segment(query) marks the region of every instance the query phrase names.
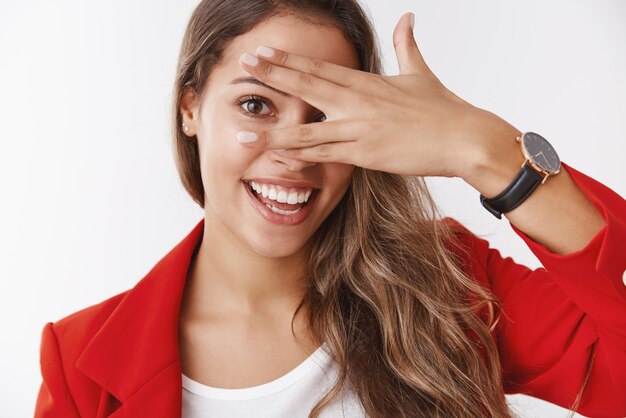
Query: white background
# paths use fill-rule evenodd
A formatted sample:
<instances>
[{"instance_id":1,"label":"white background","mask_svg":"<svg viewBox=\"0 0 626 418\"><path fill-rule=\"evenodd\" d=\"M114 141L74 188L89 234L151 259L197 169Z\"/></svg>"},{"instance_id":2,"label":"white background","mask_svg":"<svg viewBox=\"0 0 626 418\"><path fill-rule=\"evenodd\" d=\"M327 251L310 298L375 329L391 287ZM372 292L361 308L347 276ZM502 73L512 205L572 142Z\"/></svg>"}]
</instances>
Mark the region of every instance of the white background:
<instances>
[{"instance_id":1,"label":"white background","mask_svg":"<svg viewBox=\"0 0 626 418\"><path fill-rule=\"evenodd\" d=\"M197 1L114 0L105 2L80 0L34 1L0 0L0 177L2 196L0 208L0 351L0 415L4 417L31 417L40 380L39 348L42 326L131 287L201 219L202 213L181 188L172 160L169 113L175 66L183 30ZM398 74L391 33L399 17L408 10L416 13L415 35L427 64L448 88L472 104L490 110L523 131L533 130L548 138L565 162L625 196L626 84L626 3L618 1L517 1L371 1L364 2L374 20L383 47L386 75ZM533 268L540 264L504 219L499 221L481 207L477 191L459 179L436 178L429 181L444 213L457 218L474 232L485 235L501 253ZM566 417L566 409L524 396L509 396L509 400L522 417Z\"/></svg>"}]
</instances>

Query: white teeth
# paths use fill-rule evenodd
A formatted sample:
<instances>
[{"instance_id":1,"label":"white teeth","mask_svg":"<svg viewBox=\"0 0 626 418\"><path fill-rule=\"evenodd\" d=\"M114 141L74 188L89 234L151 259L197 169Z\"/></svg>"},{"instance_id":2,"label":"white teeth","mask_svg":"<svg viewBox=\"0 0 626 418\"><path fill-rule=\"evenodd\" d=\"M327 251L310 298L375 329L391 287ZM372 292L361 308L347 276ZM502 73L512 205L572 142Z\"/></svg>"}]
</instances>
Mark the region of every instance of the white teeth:
<instances>
[{"instance_id":1,"label":"white teeth","mask_svg":"<svg viewBox=\"0 0 626 418\"><path fill-rule=\"evenodd\" d=\"M265 205L273 211L273 212L285 215L289 215L294 214L300 211L303 208L298 208L295 210L282 210L273 206L269 205L271 204L267 204Z\"/></svg>"},{"instance_id":2,"label":"white teeth","mask_svg":"<svg viewBox=\"0 0 626 418\"><path fill-rule=\"evenodd\" d=\"M287 199L287 203L290 204L294 204L298 203L298 193L296 192L290 192Z\"/></svg>"},{"instance_id":3,"label":"white teeth","mask_svg":"<svg viewBox=\"0 0 626 418\"><path fill-rule=\"evenodd\" d=\"M279 191L277 197L277 201L281 203L286 203L287 201L287 192L283 191Z\"/></svg>"},{"instance_id":4,"label":"white teeth","mask_svg":"<svg viewBox=\"0 0 626 418\"><path fill-rule=\"evenodd\" d=\"M305 192L294 189L284 190L279 190L278 187L271 184L260 184L250 181L249 183L253 189L264 197L272 200L276 200L279 202L293 204L307 202L314 189L310 189Z\"/></svg>"}]
</instances>

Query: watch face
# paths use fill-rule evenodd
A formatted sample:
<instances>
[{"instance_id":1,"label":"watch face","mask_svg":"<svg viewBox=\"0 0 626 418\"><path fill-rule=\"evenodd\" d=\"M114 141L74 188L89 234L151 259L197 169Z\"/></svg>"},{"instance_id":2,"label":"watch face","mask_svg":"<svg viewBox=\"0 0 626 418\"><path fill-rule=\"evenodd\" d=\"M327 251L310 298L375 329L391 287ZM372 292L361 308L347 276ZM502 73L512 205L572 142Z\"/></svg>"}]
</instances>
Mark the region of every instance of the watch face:
<instances>
[{"instance_id":1,"label":"watch face","mask_svg":"<svg viewBox=\"0 0 626 418\"><path fill-rule=\"evenodd\" d=\"M559 156L547 140L537 133L531 132L525 132L522 138L522 142L526 157L543 170L549 173L555 173L559 171L560 167L560 161Z\"/></svg>"}]
</instances>

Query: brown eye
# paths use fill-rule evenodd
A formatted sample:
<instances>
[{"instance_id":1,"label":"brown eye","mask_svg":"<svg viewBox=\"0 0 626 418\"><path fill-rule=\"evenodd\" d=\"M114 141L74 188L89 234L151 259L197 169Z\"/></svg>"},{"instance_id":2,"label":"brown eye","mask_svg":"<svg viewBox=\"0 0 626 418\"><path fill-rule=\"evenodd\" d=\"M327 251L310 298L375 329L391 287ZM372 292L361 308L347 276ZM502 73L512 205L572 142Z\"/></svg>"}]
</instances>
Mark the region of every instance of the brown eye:
<instances>
[{"instance_id":1,"label":"brown eye","mask_svg":"<svg viewBox=\"0 0 626 418\"><path fill-rule=\"evenodd\" d=\"M261 112L263 107L263 103L259 101L255 100L248 100L250 101L246 101L244 106L248 112L252 113L257 114Z\"/></svg>"},{"instance_id":2,"label":"brown eye","mask_svg":"<svg viewBox=\"0 0 626 418\"><path fill-rule=\"evenodd\" d=\"M269 105L263 97L255 95L245 96L237 99L236 103L242 110L245 115L252 117L260 117L267 116L271 115L271 110L270 112L262 113L263 109L263 106L267 107L270 111Z\"/></svg>"}]
</instances>

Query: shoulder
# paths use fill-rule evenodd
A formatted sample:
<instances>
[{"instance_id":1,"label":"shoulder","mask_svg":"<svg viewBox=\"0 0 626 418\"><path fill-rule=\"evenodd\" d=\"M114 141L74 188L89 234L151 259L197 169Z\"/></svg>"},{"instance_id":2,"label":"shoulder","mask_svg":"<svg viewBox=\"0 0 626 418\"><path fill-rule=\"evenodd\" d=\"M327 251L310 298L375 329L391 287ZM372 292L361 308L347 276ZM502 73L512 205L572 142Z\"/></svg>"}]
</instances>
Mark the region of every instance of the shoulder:
<instances>
[{"instance_id":1,"label":"shoulder","mask_svg":"<svg viewBox=\"0 0 626 418\"><path fill-rule=\"evenodd\" d=\"M65 360L75 361L85 347L109 317L121 301L125 297L129 290L127 290L95 304L86 307L70 314L54 322L48 322L44 327L42 334L42 339L41 350L51 349L58 350ZM56 347L50 347L53 342Z\"/></svg>"},{"instance_id":2,"label":"shoulder","mask_svg":"<svg viewBox=\"0 0 626 418\"><path fill-rule=\"evenodd\" d=\"M488 241L479 237L456 219L451 217L443 217L439 223L442 230L444 242L450 246L455 252L464 252L475 256L476 251L485 251L489 245Z\"/></svg>"},{"instance_id":3,"label":"shoulder","mask_svg":"<svg viewBox=\"0 0 626 418\"><path fill-rule=\"evenodd\" d=\"M68 331L75 332L79 329L85 332L94 328L99 328L115 309L121 300L125 297L129 290L124 291L99 302L72 313L58 320L54 323L55 331L63 333Z\"/></svg>"},{"instance_id":4,"label":"shoulder","mask_svg":"<svg viewBox=\"0 0 626 418\"><path fill-rule=\"evenodd\" d=\"M456 219L451 217L444 217L439 222L442 241L451 252L454 255L460 258L459 262L468 268L471 275L478 276L482 276L485 272L489 260L493 255L494 250L491 249L489 241L479 236L473 232Z\"/></svg>"},{"instance_id":5,"label":"shoulder","mask_svg":"<svg viewBox=\"0 0 626 418\"><path fill-rule=\"evenodd\" d=\"M40 368L43 381L40 386L35 409L35 416L48 416L48 415L73 417L84 416L95 416L95 409L92 411L88 408L98 408L98 399L102 399L102 392L100 386L77 368L77 363L85 349L94 336L115 310L127 294L128 290L100 302L82 309L53 322L47 322L43 328L41 335L40 352Z\"/></svg>"}]
</instances>

